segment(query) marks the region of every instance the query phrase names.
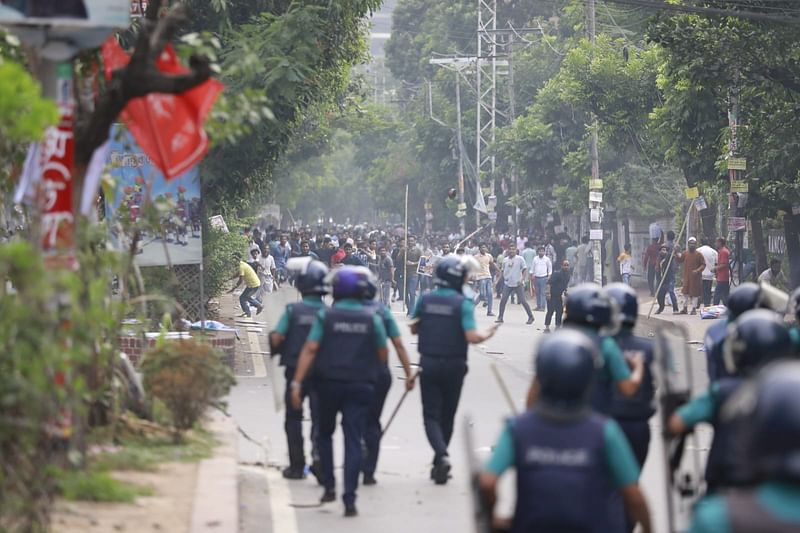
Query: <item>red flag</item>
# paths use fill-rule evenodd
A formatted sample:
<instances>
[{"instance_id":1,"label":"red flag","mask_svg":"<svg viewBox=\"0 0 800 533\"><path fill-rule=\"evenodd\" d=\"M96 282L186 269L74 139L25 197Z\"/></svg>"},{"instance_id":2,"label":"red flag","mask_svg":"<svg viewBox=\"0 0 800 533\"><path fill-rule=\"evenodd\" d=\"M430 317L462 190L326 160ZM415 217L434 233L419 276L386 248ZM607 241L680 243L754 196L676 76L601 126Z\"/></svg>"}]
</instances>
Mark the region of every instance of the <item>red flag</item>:
<instances>
[{"instance_id":1,"label":"red flag","mask_svg":"<svg viewBox=\"0 0 800 533\"><path fill-rule=\"evenodd\" d=\"M147 154L168 180L181 175L201 161L208 149L208 140L202 126L224 86L218 80L210 79L196 87L178 95L164 94L152 94L131 100L123 111L121 116L142 150ZM107 79L113 71L126 65L130 58L111 37L103 46L103 57ZM161 72L171 75L183 74L190 71L181 65L172 45L168 44L155 65Z\"/></svg>"}]
</instances>

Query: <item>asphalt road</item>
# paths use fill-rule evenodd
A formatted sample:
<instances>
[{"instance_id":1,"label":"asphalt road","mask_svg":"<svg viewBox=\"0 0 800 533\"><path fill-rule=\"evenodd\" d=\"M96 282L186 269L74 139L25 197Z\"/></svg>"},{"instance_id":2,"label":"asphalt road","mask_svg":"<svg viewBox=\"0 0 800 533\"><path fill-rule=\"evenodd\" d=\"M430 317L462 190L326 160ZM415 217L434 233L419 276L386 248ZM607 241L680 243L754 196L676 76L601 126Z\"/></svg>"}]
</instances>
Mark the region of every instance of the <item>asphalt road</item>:
<instances>
[{"instance_id":1,"label":"asphalt road","mask_svg":"<svg viewBox=\"0 0 800 533\"><path fill-rule=\"evenodd\" d=\"M482 461L487 457L505 419L513 412L493 375L492 366L496 367L507 386L516 409L521 409L532 375L532 352L541 334L544 313L535 312L536 322L530 326L525 325L525 313L519 305L508 305L506 321L496 336L484 344L470 348L469 365L458 414L456 431L450 450L454 467L452 480L446 486L436 486L428 478L432 455L423 430L419 392L416 388L406 400L382 443L376 486L359 488L358 497L359 518L344 520L341 502L317 506L321 490L312 477L301 481L282 480L280 469L288 463L282 412L276 412L271 378L272 364L262 352L268 352L266 334L277 321L285 303L297 299L293 289L286 288L268 299L264 313L255 319L262 324L242 324L241 354L237 367L239 381L229 399L229 408L241 428L259 444L240 438L240 463L241 533L309 533L319 531L327 532L438 533L445 531L470 531L471 510L465 439L465 417L471 417L475 454ZM659 441L654 439L641 480L650 505L657 531L667 532L662 450ZM508 474L504 480L500 513L510 515L513 509L513 474ZM409 333L402 310L395 303L395 315L401 326L405 343L413 359L417 356L415 338ZM383 416L385 422L403 393L403 382L398 379L390 390ZM337 430L334 445L340 495L343 454L341 431ZM493 317L485 317L485 308L477 311L479 329L492 325ZM396 377L404 375L393 352L389 360ZM651 423L654 436L661 432L655 416ZM701 361L704 355L693 350L693 360ZM701 375L704 367L696 365L694 373ZM283 375L279 368L278 381L282 389ZM705 431L702 442L709 437Z\"/></svg>"}]
</instances>

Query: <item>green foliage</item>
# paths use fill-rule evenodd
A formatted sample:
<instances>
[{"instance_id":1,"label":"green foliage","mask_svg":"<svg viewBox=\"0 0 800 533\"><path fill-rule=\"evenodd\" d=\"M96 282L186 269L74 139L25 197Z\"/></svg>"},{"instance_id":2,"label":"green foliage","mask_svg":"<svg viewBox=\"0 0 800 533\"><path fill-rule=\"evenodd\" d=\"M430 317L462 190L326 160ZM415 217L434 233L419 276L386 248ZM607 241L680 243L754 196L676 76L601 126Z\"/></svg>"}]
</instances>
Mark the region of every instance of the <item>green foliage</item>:
<instances>
[{"instance_id":1,"label":"green foliage","mask_svg":"<svg viewBox=\"0 0 800 533\"><path fill-rule=\"evenodd\" d=\"M210 457L216 444L215 440L211 434L200 430L196 430L186 434L182 443L176 444L172 439L154 438L126 438L122 440L120 450L105 452L91 458L89 467L101 471L154 471L160 463L171 462L195 462Z\"/></svg>"},{"instance_id":2,"label":"green foliage","mask_svg":"<svg viewBox=\"0 0 800 533\"><path fill-rule=\"evenodd\" d=\"M115 479L106 471L97 471L72 470L68 471L60 471L57 475L57 485L59 494L67 500L76 501L108 502L119 503L132 503L140 496L149 496L153 494L153 490L147 487L143 487L127 483Z\"/></svg>"},{"instance_id":3,"label":"green foliage","mask_svg":"<svg viewBox=\"0 0 800 533\"><path fill-rule=\"evenodd\" d=\"M176 438L180 438L182 432L192 428L209 407L213 405L226 395L235 381L231 372L221 360L221 355L206 342L191 340L182 340L173 342L167 342L150 350L145 355L141 365L146 391L165 404L170 413L172 423L176 431Z\"/></svg>"},{"instance_id":4,"label":"green foliage","mask_svg":"<svg viewBox=\"0 0 800 533\"><path fill-rule=\"evenodd\" d=\"M85 426L91 407L102 404L109 392L119 323L124 314L125 303L109 298L110 273L117 265L106 251L88 248L77 255L83 269L77 272L45 271L40 254L27 242L11 242L0 246L0 403L3 413L0 422L0 530L31 529L45 523L54 485L51 471L42 466L65 459L59 449L70 450L71 437Z\"/></svg>"},{"instance_id":5,"label":"green foliage","mask_svg":"<svg viewBox=\"0 0 800 533\"><path fill-rule=\"evenodd\" d=\"M247 244L246 238L237 231L232 221L228 221L230 233L224 233L217 228L206 227L203 232L203 247L204 285L206 294L209 299L219 296L222 292L225 283L235 275L238 263L233 260L233 254L237 252L241 253L246 250Z\"/></svg>"}]
</instances>

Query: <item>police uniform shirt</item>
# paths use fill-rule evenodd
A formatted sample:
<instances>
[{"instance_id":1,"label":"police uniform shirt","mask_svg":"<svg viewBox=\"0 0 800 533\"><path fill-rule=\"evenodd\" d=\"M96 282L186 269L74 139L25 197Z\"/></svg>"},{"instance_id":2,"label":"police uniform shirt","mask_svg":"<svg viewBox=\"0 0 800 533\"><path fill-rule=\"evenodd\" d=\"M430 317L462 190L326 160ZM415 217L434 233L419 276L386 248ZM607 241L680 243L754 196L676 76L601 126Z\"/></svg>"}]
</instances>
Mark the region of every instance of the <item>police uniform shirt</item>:
<instances>
[{"instance_id":1,"label":"police uniform shirt","mask_svg":"<svg viewBox=\"0 0 800 533\"><path fill-rule=\"evenodd\" d=\"M472 331L476 330L476 323L474 315L474 302L469 298L464 298L461 308L461 324L464 332ZM453 288L437 287L428 294L443 296L451 296L461 294ZM416 319L420 317L423 298L418 298L412 314L412 319Z\"/></svg>"},{"instance_id":2,"label":"police uniform shirt","mask_svg":"<svg viewBox=\"0 0 800 533\"><path fill-rule=\"evenodd\" d=\"M612 419L607 419L604 428L604 436L606 459L610 474L616 488L620 488L637 483L640 475L640 470L630 446L624 434L618 424ZM495 446L492 454L486 466L487 471L499 476L514 465L515 452L513 439L510 426L506 425Z\"/></svg>"},{"instance_id":3,"label":"police uniform shirt","mask_svg":"<svg viewBox=\"0 0 800 533\"><path fill-rule=\"evenodd\" d=\"M753 491L756 502L768 513L777 519L790 524L795 524L800 531L800 485L771 481L760 484ZM730 518L728 503L724 496L716 495L706 497L697 504L693 521L688 533L732 533L733 529Z\"/></svg>"},{"instance_id":4,"label":"police uniform shirt","mask_svg":"<svg viewBox=\"0 0 800 533\"><path fill-rule=\"evenodd\" d=\"M376 312L373 316L375 343L375 350L387 348L387 335L382 318ZM326 310L321 308L316 321L309 332L308 341L321 342L324 330L324 322ZM359 310L364 309L364 305L360 301L353 299L346 299L334 302L333 307L345 310Z\"/></svg>"},{"instance_id":5,"label":"police uniform shirt","mask_svg":"<svg viewBox=\"0 0 800 533\"><path fill-rule=\"evenodd\" d=\"M399 338L401 334L399 327L389 307L385 305L381 305L381 309L377 313L383 320L386 332L386 336L390 339Z\"/></svg>"},{"instance_id":6,"label":"police uniform shirt","mask_svg":"<svg viewBox=\"0 0 800 533\"><path fill-rule=\"evenodd\" d=\"M706 422L710 423L713 419L717 410L717 395L719 388L718 383L715 382L710 385L708 390L695 398L677 410L677 415L687 427L693 427L702 422Z\"/></svg>"},{"instance_id":7,"label":"police uniform shirt","mask_svg":"<svg viewBox=\"0 0 800 533\"><path fill-rule=\"evenodd\" d=\"M291 304L289 304L283 312L274 331L284 336L284 337L289 333L290 321L290 308ZM303 303L312 307L316 307L323 309L325 306L321 296L317 295L305 295L302 299Z\"/></svg>"},{"instance_id":8,"label":"police uniform shirt","mask_svg":"<svg viewBox=\"0 0 800 533\"><path fill-rule=\"evenodd\" d=\"M630 379L631 375L630 369L617 343L613 337L601 336L594 329L583 327L574 328L584 333L592 339L599 339L598 345L603 364L601 371L606 379L611 382L618 382Z\"/></svg>"}]
</instances>

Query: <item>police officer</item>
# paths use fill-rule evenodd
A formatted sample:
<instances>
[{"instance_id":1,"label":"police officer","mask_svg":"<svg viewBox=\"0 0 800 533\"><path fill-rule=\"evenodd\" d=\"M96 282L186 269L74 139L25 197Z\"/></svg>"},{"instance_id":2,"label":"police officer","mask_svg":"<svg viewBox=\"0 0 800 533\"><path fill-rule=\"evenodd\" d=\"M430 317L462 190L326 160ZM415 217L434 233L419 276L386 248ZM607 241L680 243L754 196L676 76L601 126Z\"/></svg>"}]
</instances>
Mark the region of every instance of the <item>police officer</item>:
<instances>
[{"instance_id":1,"label":"police officer","mask_svg":"<svg viewBox=\"0 0 800 533\"><path fill-rule=\"evenodd\" d=\"M626 396L613 389L609 414L617 421L628 439L640 468L644 465L648 453L650 438L649 418L655 413L654 402L655 389L653 381L652 366L654 358L654 345L650 339L637 336L633 333L638 315L638 302L636 292L628 284L614 283L604 289L607 294L616 301L621 324L620 330L614 338L624 356L640 356L643 361L643 377L641 385L634 395Z\"/></svg>"},{"instance_id":2,"label":"police officer","mask_svg":"<svg viewBox=\"0 0 800 533\"><path fill-rule=\"evenodd\" d=\"M722 420L720 416L724 404L746 380L768 362L792 356L792 345L788 330L776 313L765 309L746 311L729 328L723 348L725 364L730 377L721 378L711 384L707 392L695 398L669 417L667 430L669 434L678 435L688 432L700 422L711 423L714 429L714 435L706 466L705 476L709 492L726 487L747 485L752 482L752 476L737 458L735 447L735 436L740 427L747 424L748 420L738 419Z\"/></svg>"},{"instance_id":3,"label":"police officer","mask_svg":"<svg viewBox=\"0 0 800 533\"><path fill-rule=\"evenodd\" d=\"M760 307L761 289L758 284L751 282L745 282L738 287L730 294L727 306L727 316L709 327L704 338L704 345L706 354L708 375L711 382L731 376L726 370L723 358L722 347L729 325L745 312Z\"/></svg>"},{"instance_id":4,"label":"police officer","mask_svg":"<svg viewBox=\"0 0 800 533\"><path fill-rule=\"evenodd\" d=\"M364 441L366 452L362 467L364 485L375 485L377 482L374 475L376 471L382 434L380 419L382 411L387 395L392 383L392 374L387 363L380 366L375 387L375 394L368 414L364 436ZM376 299L378 288L376 278L368 268L357 267L367 283L363 302L365 307L370 309L380 317L383 322L388 337L394 346L405 373L405 385L407 392L414 388L415 376L412 372L409 357L402 340L399 328L388 306Z\"/></svg>"},{"instance_id":5,"label":"police officer","mask_svg":"<svg viewBox=\"0 0 800 533\"><path fill-rule=\"evenodd\" d=\"M280 363L285 367L286 390L285 397L285 429L289 452L289 465L283 472L283 476L288 479L303 479L305 475L305 458L302 428L303 410L292 406L290 397L291 389L290 385L294 379L301 350L320 310L326 307L322 298L328 291L326 283L327 267L319 261L310 261L297 276L295 286L302 296L302 302L288 304L275 329L270 334L271 356L281 355ZM315 392L308 381L301 391L303 397L308 396L310 400L312 425L311 434L313 460L311 471L319 478L319 469L316 440L317 432L316 415L317 409Z\"/></svg>"},{"instance_id":6,"label":"police officer","mask_svg":"<svg viewBox=\"0 0 800 533\"><path fill-rule=\"evenodd\" d=\"M361 300L367 289L362 275L351 267L342 267L334 273L332 281L333 305L330 309L320 311L303 347L294 380L291 384L291 402L298 409L302 400L302 384L313 364L319 404L318 415L319 433L318 442L324 490L321 502L330 502L336 499L332 440L337 414L341 411L345 445L343 502L346 517L358 515L355 504L362 459L361 443L370 406L374 397L374 387L380 365L385 364L387 356L386 332L381 319L370 309L365 308Z\"/></svg>"},{"instance_id":7,"label":"police officer","mask_svg":"<svg viewBox=\"0 0 800 533\"><path fill-rule=\"evenodd\" d=\"M608 335L618 328L614 325L616 318L615 303L610 296L604 293L599 285L586 283L569 290L565 307L564 326L579 330L591 338L600 352L602 365L602 369L598 372L592 394L591 403L593 410L603 414L610 414L613 383L624 396L631 396L636 393L642 382L644 374L644 365L642 357L638 355L632 355L627 361L613 337Z\"/></svg>"},{"instance_id":8,"label":"police officer","mask_svg":"<svg viewBox=\"0 0 800 533\"><path fill-rule=\"evenodd\" d=\"M751 489L732 491L725 494L708 496L697 504L690 533L779 533L800 531L800 361L785 361L766 367L752 386L752 390L742 391L742 396L752 396L754 400L744 402L744 406L751 406L750 412L733 414L746 417L750 422L740 436L748 459L761 482Z\"/></svg>"},{"instance_id":9,"label":"police officer","mask_svg":"<svg viewBox=\"0 0 800 533\"><path fill-rule=\"evenodd\" d=\"M435 271L435 289L420 297L412 314L411 332L419 335L418 349L421 355L420 363L421 369L420 382L424 424L427 438L434 451L434 456L431 477L437 484L446 484L451 468L448 452L448 447L452 436L455 416L467 367L468 343L482 343L494 335L497 326L491 327L486 333L479 333L476 329L473 301L462 293L465 281L474 268L473 262L478 263L470 256L459 258L448 254L438 262Z\"/></svg>"},{"instance_id":10,"label":"police officer","mask_svg":"<svg viewBox=\"0 0 800 533\"><path fill-rule=\"evenodd\" d=\"M547 337L540 343L535 360L536 376L531 387L534 406L523 414L509 421L495 446L491 457L480 477L480 486L489 504L494 505L498 479L510 466L516 468L517 490L516 506L511 531L515 533L575 531L590 533L620 533L625 531L624 511L648 533L651 528L648 508L638 483L640 469L623 433L616 422L592 411L589 404L590 390L599 360L599 354L593 339L574 329L562 329Z\"/></svg>"}]
</instances>

